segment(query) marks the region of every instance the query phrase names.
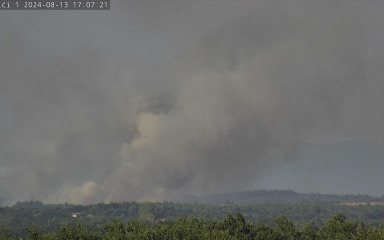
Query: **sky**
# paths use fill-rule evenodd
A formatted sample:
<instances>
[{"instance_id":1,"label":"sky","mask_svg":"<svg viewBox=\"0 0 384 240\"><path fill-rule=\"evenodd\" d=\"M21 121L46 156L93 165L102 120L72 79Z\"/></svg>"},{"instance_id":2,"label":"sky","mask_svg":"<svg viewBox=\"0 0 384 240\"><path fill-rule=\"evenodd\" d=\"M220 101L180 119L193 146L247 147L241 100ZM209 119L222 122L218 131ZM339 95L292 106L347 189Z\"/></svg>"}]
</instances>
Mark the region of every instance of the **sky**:
<instances>
[{"instance_id":1,"label":"sky","mask_svg":"<svg viewBox=\"0 0 384 240\"><path fill-rule=\"evenodd\" d=\"M380 168L384 170L384 154L381 150L384 143L384 79L384 14L384 1L268 1L230 0L224 1L112 0L111 11L0 11L0 204L12 204L18 201L40 200L46 203L68 202L85 204L98 202L179 200L188 195L201 195L257 189L289 189L304 192L383 195L384 189Z\"/></svg>"}]
</instances>

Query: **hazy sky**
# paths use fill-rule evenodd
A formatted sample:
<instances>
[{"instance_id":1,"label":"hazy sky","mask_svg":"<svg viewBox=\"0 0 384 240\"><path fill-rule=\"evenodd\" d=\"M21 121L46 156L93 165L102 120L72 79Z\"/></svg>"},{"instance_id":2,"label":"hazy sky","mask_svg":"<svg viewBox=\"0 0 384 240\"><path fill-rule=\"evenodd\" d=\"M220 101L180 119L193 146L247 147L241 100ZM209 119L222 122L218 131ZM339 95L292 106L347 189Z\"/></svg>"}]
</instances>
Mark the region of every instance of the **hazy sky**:
<instances>
[{"instance_id":1,"label":"hazy sky","mask_svg":"<svg viewBox=\"0 0 384 240\"><path fill-rule=\"evenodd\" d=\"M182 196L257 189L261 187L288 188L299 191L382 194L384 187L367 190L367 184L384 182L384 178L371 180L368 176L384 166L384 154L375 154L375 168L364 172L365 176L347 182L320 184L309 174L296 175L296 172L314 171L314 166L322 166L315 179L337 175L342 177L356 171L356 166L364 165L365 155L353 160L344 159L342 164L326 167L320 151L314 150L316 161L310 159L313 148L307 144L329 145L348 140L372 143L375 147L384 145L384 1L258 1L234 0L224 1L112 0L112 11L0 11L0 200L5 203L28 200L81 203L115 201L178 199ZM324 147L331 159L344 154Z\"/></svg>"}]
</instances>

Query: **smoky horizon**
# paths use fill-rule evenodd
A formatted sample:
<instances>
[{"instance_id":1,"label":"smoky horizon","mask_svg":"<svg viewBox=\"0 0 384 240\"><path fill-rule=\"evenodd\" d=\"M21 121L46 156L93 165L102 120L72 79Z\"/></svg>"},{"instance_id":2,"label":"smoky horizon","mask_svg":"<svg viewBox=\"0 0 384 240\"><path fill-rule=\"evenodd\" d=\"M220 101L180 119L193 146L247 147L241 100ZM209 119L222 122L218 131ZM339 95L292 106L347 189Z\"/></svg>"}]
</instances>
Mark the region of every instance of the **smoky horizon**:
<instances>
[{"instance_id":1,"label":"smoky horizon","mask_svg":"<svg viewBox=\"0 0 384 240\"><path fill-rule=\"evenodd\" d=\"M46 203L70 202L82 204L119 201L153 201L178 200L190 195L203 195L259 189L288 189L300 192L383 195L384 147L384 67L384 3L379 1L132 1L115 0L108 11L2 11L0 17L0 175L0 204L11 204L19 201L40 200Z\"/></svg>"}]
</instances>

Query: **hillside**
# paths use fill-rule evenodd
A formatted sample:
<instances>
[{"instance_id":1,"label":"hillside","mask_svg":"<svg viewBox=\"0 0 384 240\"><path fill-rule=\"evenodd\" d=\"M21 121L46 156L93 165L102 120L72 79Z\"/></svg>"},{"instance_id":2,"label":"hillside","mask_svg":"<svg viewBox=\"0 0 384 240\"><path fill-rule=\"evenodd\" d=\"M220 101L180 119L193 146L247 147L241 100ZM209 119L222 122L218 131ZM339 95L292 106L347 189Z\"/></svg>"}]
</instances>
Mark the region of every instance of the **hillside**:
<instances>
[{"instance_id":1,"label":"hillside","mask_svg":"<svg viewBox=\"0 0 384 240\"><path fill-rule=\"evenodd\" d=\"M298 193L294 191L288 190L259 190L255 191L248 191L233 193L226 193L208 196L196 197L192 197L193 201L204 203L222 203L245 204L254 204L277 203L336 203L359 202L376 202L384 200L384 197L372 197L368 195L344 195L328 194L306 193Z\"/></svg>"}]
</instances>

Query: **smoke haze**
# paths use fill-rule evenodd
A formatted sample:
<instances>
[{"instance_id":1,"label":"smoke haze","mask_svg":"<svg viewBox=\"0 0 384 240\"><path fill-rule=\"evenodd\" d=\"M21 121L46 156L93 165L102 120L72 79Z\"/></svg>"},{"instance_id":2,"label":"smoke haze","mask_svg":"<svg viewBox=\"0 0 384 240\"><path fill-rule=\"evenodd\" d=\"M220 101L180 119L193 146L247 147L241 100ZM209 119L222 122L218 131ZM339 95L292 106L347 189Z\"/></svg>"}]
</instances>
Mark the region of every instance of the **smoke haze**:
<instances>
[{"instance_id":1,"label":"smoke haze","mask_svg":"<svg viewBox=\"0 0 384 240\"><path fill-rule=\"evenodd\" d=\"M377 1L112 1L112 11L2 11L0 18L0 148L0 198L5 203L35 199L52 202L86 203L112 201L173 200L192 194L197 195L246 190L267 187L279 188L279 180L286 182L293 170L281 174L280 167L305 162L298 171L309 171L314 165L296 156L307 143L330 144L352 139L384 145L384 79L383 65L384 61L384 3ZM299 182L308 182L311 174L292 180L293 185L283 187L315 192L366 193L364 186L344 192L347 183L331 184L317 188L316 183L301 189ZM366 184L376 186L377 192L368 193L381 195L384 189L380 184L384 179L363 178ZM357 162L345 160L338 174L349 173ZM330 165L321 169L319 176L334 173ZM272 175L276 182L266 184ZM384 161L376 166L383 169Z\"/></svg>"}]
</instances>

